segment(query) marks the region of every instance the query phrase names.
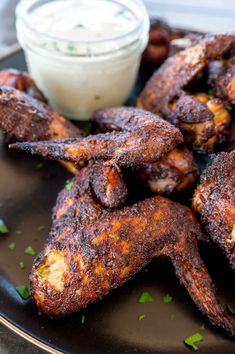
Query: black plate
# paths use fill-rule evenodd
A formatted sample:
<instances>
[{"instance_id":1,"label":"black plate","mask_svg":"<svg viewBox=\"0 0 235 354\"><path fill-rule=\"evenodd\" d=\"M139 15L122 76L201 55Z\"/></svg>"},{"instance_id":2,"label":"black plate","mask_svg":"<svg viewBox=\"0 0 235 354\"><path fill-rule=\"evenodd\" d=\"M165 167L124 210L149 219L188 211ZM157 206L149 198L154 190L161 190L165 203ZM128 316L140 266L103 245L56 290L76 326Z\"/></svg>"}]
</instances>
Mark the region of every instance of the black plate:
<instances>
[{"instance_id":1,"label":"black plate","mask_svg":"<svg viewBox=\"0 0 235 354\"><path fill-rule=\"evenodd\" d=\"M4 219L9 226L11 232L7 235L0 235L0 320L22 335L27 334L27 339L36 340L46 345L50 348L61 352L86 354L99 353L105 354L110 353L115 354L126 353L130 354L157 353L189 353L189 349L184 346L183 339L196 332L200 332L204 337L204 341L199 344L200 353L223 353L230 354L235 353L234 341L228 338L221 332L211 327L206 318L201 315L185 290L180 284L168 259L163 257L151 262L147 268L138 274L119 289L113 291L101 301L75 314L59 320L52 321L39 314L32 301L22 301L15 290L15 285L28 284L28 276L33 258L24 254L25 246L32 245L38 252L42 249L44 241L49 231L52 206L55 202L57 194L62 188L68 175L62 167L51 161L46 161L43 169L37 170L36 165L41 159L7 150L0 135L0 217ZM234 305L235 290L234 285L235 277L223 255L214 245L201 245L201 253L212 276L219 290L219 294L222 301ZM1 63L1 67L26 68L23 56L20 51ZM149 291L155 300L148 304L138 304L138 297L142 291ZM164 304L161 297L169 292L175 298L171 304ZM11 242L15 242L17 248L13 251L8 250L8 246ZM21 270L19 266L19 261L24 261L27 269ZM138 316L142 314L146 315L145 320L139 321ZM81 324L81 318L85 314L85 323ZM21 230L22 234L18 235L16 230ZM205 329L199 328L205 323Z\"/></svg>"}]
</instances>

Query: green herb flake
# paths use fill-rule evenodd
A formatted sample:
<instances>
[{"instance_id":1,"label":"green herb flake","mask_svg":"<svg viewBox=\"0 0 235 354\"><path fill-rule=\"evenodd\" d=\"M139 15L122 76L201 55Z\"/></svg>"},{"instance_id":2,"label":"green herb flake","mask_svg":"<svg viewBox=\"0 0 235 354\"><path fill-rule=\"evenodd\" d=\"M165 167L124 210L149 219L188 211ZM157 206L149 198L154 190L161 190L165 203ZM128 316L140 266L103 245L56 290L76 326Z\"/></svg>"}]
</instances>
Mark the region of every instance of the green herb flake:
<instances>
[{"instance_id":1,"label":"green herb flake","mask_svg":"<svg viewBox=\"0 0 235 354\"><path fill-rule=\"evenodd\" d=\"M199 333L196 333L192 335L184 340L185 345L194 350L195 351L196 351L200 349L194 344L202 341L203 341L204 337Z\"/></svg>"},{"instance_id":2,"label":"green herb flake","mask_svg":"<svg viewBox=\"0 0 235 354\"><path fill-rule=\"evenodd\" d=\"M36 253L32 246L27 246L29 247L26 247L24 252L26 252L24 253L31 256L35 256L36 254Z\"/></svg>"},{"instance_id":3,"label":"green herb flake","mask_svg":"<svg viewBox=\"0 0 235 354\"><path fill-rule=\"evenodd\" d=\"M29 287L27 286L19 285L21 286L16 286L16 288L15 288L18 293L21 297L22 299L27 300L30 296L31 295Z\"/></svg>"},{"instance_id":4,"label":"green herb flake","mask_svg":"<svg viewBox=\"0 0 235 354\"><path fill-rule=\"evenodd\" d=\"M141 303L148 303L153 301L153 299L150 293L148 292L143 292L140 296L138 302Z\"/></svg>"},{"instance_id":5,"label":"green herb flake","mask_svg":"<svg viewBox=\"0 0 235 354\"><path fill-rule=\"evenodd\" d=\"M67 182L66 184L66 188L69 192L71 190L73 186L73 182L69 181L71 182Z\"/></svg>"},{"instance_id":6,"label":"green herb flake","mask_svg":"<svg viewBox=\"0 0 235 354\"><path fill-rule=\"evenodd\" d=\"M69 51L74 53L76 51L76 47L72 44L70 44L72 43L68 44L67 48Z\"/></svg>"},{"instance_id":7,"label":"green herb flake","mask_svg":"<svg viewBox=\"0 0 235 354\"><path fill-rule=\"evenodd\" d=\"M16 230L15 234L16 233L18 235L22 235L23 231L21 230Z\"/></svg>"},{"instance_id":8,"label":"green herb flake","mask_svg":"<svg viewBox=\"0 0 235 354\"><path fill-rule=\"evenodd\" d=\"M209 97L209 98L213 98L215 94L214 89L212 88L210 89L209 89L207 93Z\"/></svg>"},{"instance_id":9,"label":"green herb flake","mask_svg":"<svg viewBox=\"0 0 235 354\"><path fill-rule=\"evenodd\" d=\"M9 230L7 226L3 220L1 218L0 220L0 234L6 234L10 231Z\"/></svg>"},{"instance_id":10,"label":"green herb flake","mask_svg":"<svg viewBox=\"0 0 235 354\"><path fill-rule=\"evenodd\" d=\"M229 315L235 316L235 309L229 304L227 304L226 307L226 309Z\"/></svg>"},{"instance_id":11,"label":"green herb flake","mask_svg":"<svg viewBox=\"0 0 235 354\"><path fill-rule=\"evenodd\" d=\"M16 246L14 242L10 243L8 246L9 250L11 250L11 251L15 250Z\"/></svg>"},{"instance_id":12,"label":"green herb flake","mask_svg":"<svg viewBox=\"0 0 235 354\"><path fill-rule=\"evenodd\" d=\"M21 262L20 260L19 265L21 269L25 269L25 264L22 260Z\"/></svg>"},{"instance_id":13,"label":"green herb flake","mask_svg":"<svg viewBox=\"0 0 235 354\"><path fill-rule=\"evenodd\" d=\"M45 279L47 279L47 275L45 273L46 267L45 266L41 266L43 267L39 268L38 273L42 278L43 279L47 280Z\"/></svg>"},{"instance_id":14,"label":"green herb flake","mask_svg":"<svg viewBox=\"0 0 235 354\"><path fill-rule=\"evenodd\" d=\"M93 98L96 100L100 100L102 98L98 95L97 95Z\"/></svg>"},{"instance_id":15,"label":"green herb flake","mask_svg":"<svg viewBox=\"0 0 235 354\"><path fill-rule=\"evenodd\" d=\"M201 330L205 330L205 324L202 324L200 327Z\"/></svg>"},{"instance_id":16,"label":"green herb flake","mask_svg":"<svg viewBox=\"0 0 235 354\"><path fill-rule=\"evenodd\" d=\"M40 225L37 227L37 231L39 231L39 232L45 229L45 226L44 225Z\"/></svg>"},{"instance_id":17,"label":"green herb flake","mask_svg":"<svg viewBox=\"0 0 235 354\"><path fill-rule=\"evenodd\" d=\"M144 268L144 272L146 273L149 272L148 268Z\"/></svg>"},{"instance_id":18,"label":"green herb flake","mask_svg":"<svg viewBox=\"0 0 235 354\"><path fill-rule=\"evenodd\" d=\"M173 301L173 297L169 294L167 294L163 296L163 302L166 304L171 303Z\"/></svg>"},{"instance_id":19,"label":"green herb flake","mask_svg":"<svg viewBox=\"0 0 235 354\"><path fill-rule=\"evenodd\" d=\"M175 319L175 315L173 314L171 314L170 319L172 321Z\"/></svg>"},{"instance_id":20,"label":"green herb flake","mask_svg":"<svg viewBox=\"0 0 235 354\"><path fill-rule=\"evenodd\" d=\"M84 324L85 322L85 316L84 314L81 318L81 324Z\"/></svg>"},{"instance_id":21,"label":"green herb flake","mask_svg":"<svg viewBox=\"0 0 235 354\"><path fill-rule=\"evenodd\" d=\"M44 163L42 162L38 163L35 165L36 170L40 170L44 167Z\"/></svg>"},{"instance_id":22,"label":"green herb flake","mask_svg":"<svg viewBox=\"0 0 235 354\"><path fill-rule=\"evenodd\" d=\"M117 237L113 234L109 234L108 237L112 239L115 239Z\"/></svg>"},{"instance_id":23,"label":"green herb flake","mask_svg":"<svg viewBox=\"0 0 235 354\"><path fill-rule=\"evenodd\" d=\"M138 318L139 320L140 321L141 321L145 319L145 314L141 314L141 316L140 314Z\"/></svg>"}]
</instances>

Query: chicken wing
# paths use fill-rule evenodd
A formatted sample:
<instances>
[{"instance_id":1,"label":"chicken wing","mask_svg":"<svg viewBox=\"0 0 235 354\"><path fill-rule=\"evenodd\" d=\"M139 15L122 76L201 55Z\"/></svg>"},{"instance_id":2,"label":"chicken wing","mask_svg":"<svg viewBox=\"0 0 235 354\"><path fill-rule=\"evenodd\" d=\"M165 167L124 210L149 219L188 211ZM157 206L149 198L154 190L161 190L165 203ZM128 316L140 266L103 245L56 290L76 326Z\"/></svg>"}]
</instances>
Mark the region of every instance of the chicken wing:
<instances>
[{"instance_id":1,"label":"chicken wing","mask_svg":"<svg viewBox=\"0 0 235 354\"><path fill-rule=\"evenodd\" d=\"M11 135L15 140L24 141L32 141L80 137L82 133L78 128L66 119L55 112L51 108L45 104L16 89L7 87L0 87L0 128ZM119 170L114 166L105 166L101 164L95 164L93 167L93 184L95 195L97 192L97 197L104 206L112 208L116 207L124 201L127 193L126 189L126 185ZM80 168L80 165L69 162L61 162L71 173L76 174Z\"/></svg>"},{"instance_id":2,"label":"chicken wing","mask_svg":"<svg viewBox=\"0 0 235 354\"><path fill-rule=\"evenodd\" d=\"M186 93L187 88L192 81L206 66L211 61L218 58L234 46L235 42L235 35L211 35L209 36L201 37L197 44L185 50L178 53L174 56L169 58L151 78L138 98L137 102L137 106L152 112L161 114L167 120L179 127L182 131L187 142L196 150L200 152L209 152L213 151L214 144L223 140L227 133L227 129L230 122L230 116L225 107L221 101L216 101L216 105L223 111L223 121L221 126L221 115L218 119L214 112L214 102L209 100L203 103L197 96L190 95ZM216 122L219 121L219 128Z\"/></svg>"},{"instance_id":3,"label":"chicken wing","mask_svg":"<svg viewBox=\"0 0 235 354\"><path fill-rule=\"evenodd\" d=\"M143 181L147 183L152 192L162 195L163 194L170 194L174 192L180 192L189 188L194 184L196 180L199 175L199 170L196 162L193 157L192 152L185 147L179 147L173 149L170 153L166 154L163 158L156 162L150 164L146 164L142 166L138 169L138 172Z\"/></svg>"},{"instance_id":4,"label":"chicken wing","mask_svg":"<svg viewBox=\"0 0 235 354\"><path fill-rule=\"evenodd\" d=\"M64 316L100 299L112 289L122 284L138 271L154 257L163 254L170 257L175 267L176 273L189 292L192 298L200 310L209 317L212 323L223 328L230 334L234 334L234 327L226 315L222 307L217 300L212 282L198 253L196 237L201 237L202 233L200 226L188 208L162 197L151 198L120 210L109 212L99 206L92 196L89 185L90 181L88 169L83 169L74 178L71 190L64 189L59 195L56 207L54 208L52 229L44 251L40 253L34 262L33 268L30 276L31 282L32 295L40 311L53 318Z\"/></svg>"},{"instance_id":5,"label":"chicken wing","mask_svg":"<svg viewBox=\"0 0 235 354\"><path fill-rule=\"evenodd\" d=\"M181 148L176 148L166 154L159 160L153 163L141 165L137 170L142 179L146 182L154 193L161 194L169 194L175 191L182 191L192 186L199 174L199 171L195 160L191 152L185 147L179 147ZM122 121L114 110L111 115L104 111L98 111L93 118L94 122L104 131L122 131L123 127ZM125 125L125 130L132 131L133 127L131 123L129 126Z\"/></svg>"},{"instance_id":6,"label":"chicken wing","mask_svg":"<svg viewBox=\"0 0 235 354\"><path fill-rule=\"evenodd\" d=\"M218 75L214 81L215 89L217 96L227 100L233 104L234 106L235 104L235 56L233 53L229 58L228 60L223 60L222 63L220 71L219 70Z\"/></svg>"},{"instance_id":7,"label":"chicken wing","mask_svg":"<svg viewBox=\"0 0 235 354\"><path fill-rule=\"evenodd\" d=\"M194 195L192 204L195 211L199 213L202 221L206 227L213 241L215 241L221 248L227 257L233 269L235 269L235 149L229 153L222 152L216 157L214 159L212 163L206 170L201 177L201 183L197 188Z\"/></svg>"},{"instance_id":8,"label":"chicken wing","mask_svg":"<svg viewBox=\"0 0 235 354\"><path fill-rule=\"evenodd\" d=\"M99 115L110 120L111 124L115 124L116 119L122 130L121 132L114 132L79 138L70 139L59 141L27 142L12 144L10 147L51 158L60 159L77 163L81 161L94 160L100 160L115 166L129 167L133 166L140 165L146 162L154 162L178 144L183 141L180 131L172 125L153 114L138 109L121 107L119 108L112 108L97 112L97 116Z\"/></svg>"},{"instance_id":9,"label":"chicken wing","mask_svg":"<svg viewBox=\"0 0 235 354\"><path fill-rule=\"evenodd\" d=\"M43 94L36 85L33 79L25 72L14 69L5 69L0 71L0 86L9 86L24 92L28 94L30 96L36 99L45 103L47 103L47 100Z\"/></svg>"}]
</instances>

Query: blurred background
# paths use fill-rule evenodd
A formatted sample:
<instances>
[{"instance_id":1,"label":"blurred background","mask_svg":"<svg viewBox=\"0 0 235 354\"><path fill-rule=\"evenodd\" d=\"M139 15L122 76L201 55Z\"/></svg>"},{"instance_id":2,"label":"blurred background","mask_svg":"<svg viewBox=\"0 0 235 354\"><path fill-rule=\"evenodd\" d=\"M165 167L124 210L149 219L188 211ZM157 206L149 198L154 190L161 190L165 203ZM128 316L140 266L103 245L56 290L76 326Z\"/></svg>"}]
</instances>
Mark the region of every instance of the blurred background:
<instances>
[{"instance_id":1,"label":"blurred background","mask_svg":"<svg viewBox=\"0 0 235 354\"><path fill-rule=\"evenodd\" d=\"M151 0L144 0L151 17L159 17L166 20L171 25L183 28L194 29L199 31L214 32L235 31L235 0ZM14 13L16 5L20 0L0 0L0 57L8 52L15 49L17 42L15 32L15 20Z\"/></svg>"}]
</instances>

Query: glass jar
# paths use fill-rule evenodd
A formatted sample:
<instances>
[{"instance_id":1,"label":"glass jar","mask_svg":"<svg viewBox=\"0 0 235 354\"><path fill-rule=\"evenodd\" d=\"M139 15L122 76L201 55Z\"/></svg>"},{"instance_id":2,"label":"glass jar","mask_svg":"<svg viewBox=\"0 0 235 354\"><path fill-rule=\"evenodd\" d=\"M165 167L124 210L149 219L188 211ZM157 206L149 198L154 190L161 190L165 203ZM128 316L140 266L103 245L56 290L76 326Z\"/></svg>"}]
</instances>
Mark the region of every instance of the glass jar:
<instances>
[{"instance_id":1,"label":"glass jar","mask_svg":"<svg viewBox=\"0 0 235 354\"><path fill-rule=\"evenodd\" d=\"M140 63L142 53L147 45L149 29L149 18L143 2L139 0L21 0L16 10L18 39L24 51L29 72L49 101L50 105L61 114L73 119L82 120L88 120L94 111L101 108L121 105L126 101L135 83Z\"/></svg>"}]
</instances>

